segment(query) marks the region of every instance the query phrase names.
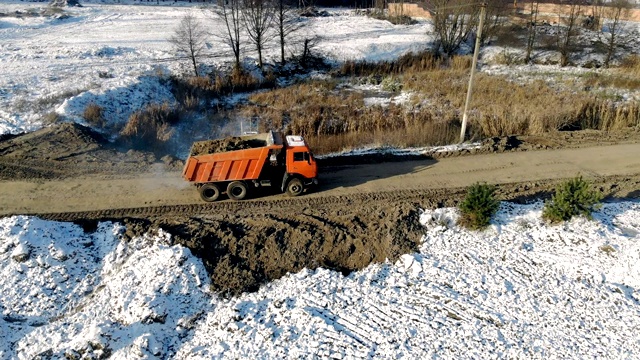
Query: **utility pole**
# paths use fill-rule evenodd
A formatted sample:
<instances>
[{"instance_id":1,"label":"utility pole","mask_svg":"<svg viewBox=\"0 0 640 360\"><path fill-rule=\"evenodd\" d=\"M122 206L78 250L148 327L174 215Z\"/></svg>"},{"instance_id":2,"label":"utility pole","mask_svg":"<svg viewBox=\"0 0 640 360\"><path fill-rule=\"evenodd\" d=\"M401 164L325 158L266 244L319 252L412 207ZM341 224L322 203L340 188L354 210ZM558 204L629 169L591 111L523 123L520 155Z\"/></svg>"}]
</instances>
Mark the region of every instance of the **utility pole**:
<instances>
[{"instance_id":1,"label":"utility pole","mask_svg":"<svg viewBox=\"0 0 640 360\"><path fill-rule=\"evenodd\" d=\"M471 70L467 94L463 114L463 118L460 139L460 143L464 142L467 123L468 117L467 113L469 105L471 101L474 76L475 70L476 68L481 39L483 25L486 12L486 8L487 4L483 3L481 6L481 10L477 34L476 39Z\"/></svg>"}]
</instances>

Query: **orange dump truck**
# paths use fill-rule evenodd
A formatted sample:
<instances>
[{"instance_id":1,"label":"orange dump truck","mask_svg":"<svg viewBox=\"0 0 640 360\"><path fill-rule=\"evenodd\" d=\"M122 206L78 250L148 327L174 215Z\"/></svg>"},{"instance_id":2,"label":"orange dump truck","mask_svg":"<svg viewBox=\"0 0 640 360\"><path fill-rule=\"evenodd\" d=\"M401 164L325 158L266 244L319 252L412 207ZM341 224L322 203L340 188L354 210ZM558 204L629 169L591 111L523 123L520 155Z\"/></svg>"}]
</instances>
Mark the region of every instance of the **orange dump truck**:
<instances>
[{"instance_id":1,"label":"orange dump truck","mask_svg":"<svg viewBox=\"0 0 640 360\"><path fill-rule=\"evenodd\" d=\"M216 201L224 191L231 200L240 200L246 198L251 191L264 187L276 187L292 196L297 196L303 193L305 189L317 183L317 165L307 144L301 136L289 136L283 137L281 133L270 132L268 133L234 138L257 147L195 155L193 150L200 142L194 143L191 156L187 159L183 172L183 179L196 184L202 200L209 202Z\"/></svg>"}]
</instances>

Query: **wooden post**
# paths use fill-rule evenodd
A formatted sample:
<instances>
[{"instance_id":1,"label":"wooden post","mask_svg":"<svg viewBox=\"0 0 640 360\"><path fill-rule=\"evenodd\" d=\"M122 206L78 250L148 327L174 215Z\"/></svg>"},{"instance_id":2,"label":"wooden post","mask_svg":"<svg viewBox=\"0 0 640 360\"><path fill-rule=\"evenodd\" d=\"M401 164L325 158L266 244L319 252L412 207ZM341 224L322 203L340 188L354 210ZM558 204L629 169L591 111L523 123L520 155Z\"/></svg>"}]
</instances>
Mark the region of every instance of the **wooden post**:
<instances>
[{"instance_id":1,"label":"wooden post","mask_svg":"<svg viewBox=\"0 0 640 360\"><path fill-rule=\"evenodd\" d=\"M478 28L478 32L476 38L471 70L468 88L463 115L462 125L460 137L460 143L464 142L466 129L468 118L467 114L469 105L471 101L472 95L472 91L475 69L476 67L481 39L482 31L484 20L486 13L486 3L481 4L481 10Z\"/></svg>"}]
</instances>

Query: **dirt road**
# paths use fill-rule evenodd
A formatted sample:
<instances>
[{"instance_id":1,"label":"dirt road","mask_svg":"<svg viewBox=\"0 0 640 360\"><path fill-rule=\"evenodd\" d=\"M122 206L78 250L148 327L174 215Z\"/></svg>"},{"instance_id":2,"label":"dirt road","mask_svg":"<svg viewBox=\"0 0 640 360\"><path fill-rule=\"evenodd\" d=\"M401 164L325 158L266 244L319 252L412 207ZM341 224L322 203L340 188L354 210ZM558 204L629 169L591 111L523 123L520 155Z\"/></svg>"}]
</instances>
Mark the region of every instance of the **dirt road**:
<instances>
[{"instance_id":1,"label":"dirt road","mask_svg":"<svg viewBox=\"0 0 640 360\"><path fill-rule=\"evenodd\" d=\"M568 178L580 174L588 178L640 174L640 143L569 149L473 155L435 160L431 159L359 165L339 166L325 169L320 178L321 184L316 191L304 196L308 198L402 190L440 189L464 187L479 181L498 184L541 181ZM159 163L152 172L125 175L121 177L106 177L102 174L88 175L66 179L33 181L27 180L2 181L0 188L0 215L90 211L109 209L191 204L200 202L196 189L181 179L179 171L165 171ZM278 199L284 196L258 196L259 200Z\"/></svg>"}]
</instances>

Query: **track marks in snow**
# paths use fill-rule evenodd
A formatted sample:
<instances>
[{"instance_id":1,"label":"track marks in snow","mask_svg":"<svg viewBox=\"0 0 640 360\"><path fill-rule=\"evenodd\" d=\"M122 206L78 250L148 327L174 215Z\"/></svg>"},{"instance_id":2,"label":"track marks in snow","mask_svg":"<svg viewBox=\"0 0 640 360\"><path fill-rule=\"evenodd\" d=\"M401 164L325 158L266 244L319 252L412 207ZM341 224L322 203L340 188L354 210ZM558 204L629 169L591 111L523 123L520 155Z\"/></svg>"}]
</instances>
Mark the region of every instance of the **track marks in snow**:
<instances>
[{"instance_id":1,"label":"track marks in snow","mask_svg":"<svg viewBox=\"0 0 640 360\"><path fill-rule=\"evenodd\" d=\"M482 232L468 232L455 226L456 210L441 209L424 213L426 233L420 253L404 255L394 264L387 263L374 265L346 277L328 270L302 271L266 285L254 294L247 294L219 305L220 314L232 308L235 318L229 331L221 315L210 314L208 321L200 323L193 338L182 347L180 355L205 347L211 336L225 343L226 352L200 354L203 358L219 356L232 357L301 358L351 359L408 357L412 358L447 357L466 359L479 358L515 358L542 359L568 356L605 358L636 357L640 352L640 341L631 335L640 327L640 310L637 287L633 285L638 273L624 275L617 267L628 268L639 248L637 238L620 229L635 226L640 212L638 205L606 204L593 221L577 219L562 226L548 227L539 220L542 203L531 205L516 205L503 203L499 215L490 228ZM606 242L621 250L612 257L598 249ZM277 334L258 342L251 334ZM545 254L559 254L551 258Z\"/></svg>"}]
</instances>

